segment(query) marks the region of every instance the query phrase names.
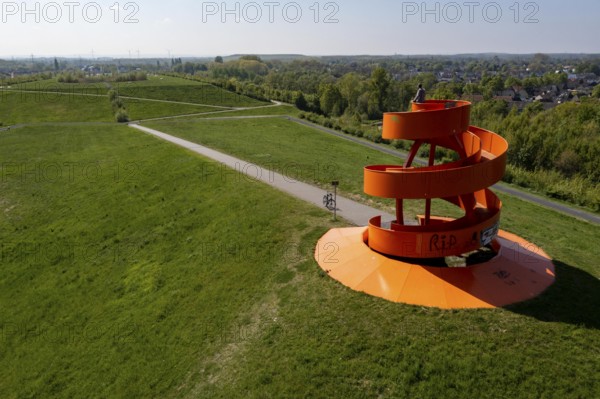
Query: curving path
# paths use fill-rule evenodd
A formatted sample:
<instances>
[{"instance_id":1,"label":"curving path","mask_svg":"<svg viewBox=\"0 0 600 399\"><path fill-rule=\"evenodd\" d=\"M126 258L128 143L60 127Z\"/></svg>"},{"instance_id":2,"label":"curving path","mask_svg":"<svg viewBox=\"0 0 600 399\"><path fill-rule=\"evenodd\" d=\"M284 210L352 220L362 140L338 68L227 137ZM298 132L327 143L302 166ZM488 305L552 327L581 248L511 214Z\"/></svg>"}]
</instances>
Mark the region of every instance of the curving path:
<instances>
[{"instance_id":1,"label":"curving path","mask_svg":"<svg viewBox=\"0 0 600 399\"><path fill-rule=\"evenodd\" d=\"M265 183L286 193L317 206L323 209L323 197L325 193L323 189L298 181L289 176L284 175L198 144L146 127L133 123L128 125L136 129L189 150L220 163L220 167L216 166L206 172L211 174L220 175L227 178L237 174L248 181ZM337 215L358 226L363 226L367 224L369 219L381 214L380 210L353 201L342 196L337 196ZM391 220L394 216L385 213L384 217Z\"/></svg>"}]
</instances>

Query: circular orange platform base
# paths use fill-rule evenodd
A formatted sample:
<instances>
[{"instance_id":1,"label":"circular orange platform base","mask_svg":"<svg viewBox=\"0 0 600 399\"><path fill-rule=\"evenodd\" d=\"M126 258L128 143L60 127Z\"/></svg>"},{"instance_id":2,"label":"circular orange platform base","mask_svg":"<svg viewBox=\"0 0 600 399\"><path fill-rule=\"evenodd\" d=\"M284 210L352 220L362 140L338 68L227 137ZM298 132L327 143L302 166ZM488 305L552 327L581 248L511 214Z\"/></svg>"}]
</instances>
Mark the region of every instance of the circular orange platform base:
<instances>
[{"instance_id":1,"label":"circular orange platform base","mask_svg":"<svg viewBox=\"0 0 600 399\"><path fill-rule=\"evenodd\" d=\"M496 256L488 262L468 267L430 267L407 263L396 259L391 259L370 249L367 243L368 228L360 227L331 230L319 240L315 253L315 257L320 266L329 276L354 290L395 302L447 309L500 307L534 298L552 285L555 279L555 270L551 259L540 248L512 234L501 231L494 245L499 249Z\"/></svg>"}]
</instances>

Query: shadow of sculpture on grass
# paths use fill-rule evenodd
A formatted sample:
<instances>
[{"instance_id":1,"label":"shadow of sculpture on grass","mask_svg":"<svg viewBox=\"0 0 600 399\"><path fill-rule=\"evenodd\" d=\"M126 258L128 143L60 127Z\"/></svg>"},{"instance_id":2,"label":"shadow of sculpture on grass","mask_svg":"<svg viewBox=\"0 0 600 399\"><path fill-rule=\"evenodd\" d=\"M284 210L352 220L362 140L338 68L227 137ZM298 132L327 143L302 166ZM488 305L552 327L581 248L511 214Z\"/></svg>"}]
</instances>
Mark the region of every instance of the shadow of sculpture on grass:
<instances>
[{"instance_id":1,"label":"shadow of sculpture on grass","mask_svg":"<svg viewBox=\"0 0 600 399\"><path fill-rule=\"evenodd\" d=\"M540 296L529 301L505 307L506 309L513 312L533 317L543 322L559 322L582 326L587 328L600 329L600 279L584 271L557 260L552 260L556 267L556 282Z\"/></svg>"}]
</instances>

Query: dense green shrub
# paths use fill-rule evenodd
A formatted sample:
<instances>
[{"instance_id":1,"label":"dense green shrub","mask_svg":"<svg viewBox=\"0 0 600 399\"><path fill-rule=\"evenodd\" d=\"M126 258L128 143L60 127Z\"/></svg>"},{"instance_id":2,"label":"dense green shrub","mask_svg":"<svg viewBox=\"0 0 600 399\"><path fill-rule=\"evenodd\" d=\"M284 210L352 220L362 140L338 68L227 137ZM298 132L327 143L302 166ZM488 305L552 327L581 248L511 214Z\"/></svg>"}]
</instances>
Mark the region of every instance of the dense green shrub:
<instances>
[{"instance_id":1,"label":"dense green shrub","mask_svg":"<svg viewBox=\"0 0 600 399\"><path fill-rule=\"evenodd\" d=\"M118 110L115 115L115 118L118 123L124 123L129 122L129 118L128 114L126 110L121 108L121 109Z\"/></svg>"}]
</instances>

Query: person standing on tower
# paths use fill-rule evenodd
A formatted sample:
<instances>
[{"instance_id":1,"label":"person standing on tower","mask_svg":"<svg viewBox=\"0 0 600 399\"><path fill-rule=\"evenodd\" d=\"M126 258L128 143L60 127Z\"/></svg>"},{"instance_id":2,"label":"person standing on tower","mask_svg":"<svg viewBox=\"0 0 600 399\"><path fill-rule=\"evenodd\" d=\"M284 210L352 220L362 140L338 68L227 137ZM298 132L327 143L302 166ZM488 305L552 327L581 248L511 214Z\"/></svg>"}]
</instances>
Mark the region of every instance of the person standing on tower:
<instances>
[{"instance_id":1,"label":"person standing on tower","mask_svg":"<svg viewBox=\"0 0 600 399\"><path fill-rule=\"evenodd\" d=\"M413 102L418 103L425 103L426 99L426 92L422 85L423 84L419 84L417 93L413 101Z\"/></svg>"}]
</instances>

